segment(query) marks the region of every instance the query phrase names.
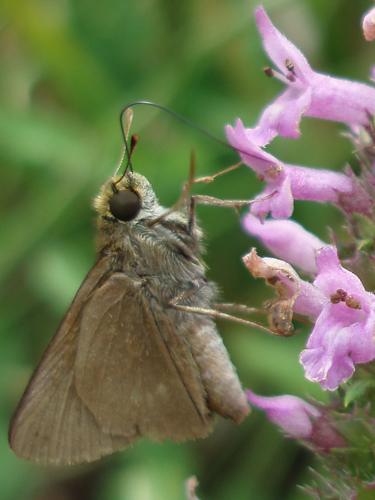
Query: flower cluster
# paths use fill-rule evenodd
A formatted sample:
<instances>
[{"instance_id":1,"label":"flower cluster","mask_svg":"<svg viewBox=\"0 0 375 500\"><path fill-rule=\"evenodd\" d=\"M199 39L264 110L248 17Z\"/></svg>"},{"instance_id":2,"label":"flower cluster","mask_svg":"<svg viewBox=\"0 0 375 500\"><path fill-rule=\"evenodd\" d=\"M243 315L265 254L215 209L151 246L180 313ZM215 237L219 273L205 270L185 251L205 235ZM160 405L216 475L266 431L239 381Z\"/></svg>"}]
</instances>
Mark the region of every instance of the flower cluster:
<instances>
[{"instance_id":1,"label":"flower cluster","mask_svg":"<svg viewBox=\"0 0 375 500\"><path fill-rule=\"evenodd\" d=\"M245 264L254 277L261 277L277 290L277 299L268 305L270 326L277 334L289 334L293 328L293 314L303 315L313 322L313 328L300 358L307 379L320 384L323 389L333 391L352 377L356 365L367 363L375 359L375 295L366 290L360 279L341 263L336 246L321 240L290 219L293 213L295 199L334 204L350 219L354 216L369 218L373 213L373 179L375 163L374 142L375 88L367 84L336 78L314 71L304 56L272 23L263 7L258 7L255 12L256 22L265 50L276 68L266 68L266 74L281 80L286 89L264 110L255 127L247 128L239 118L234 126L226 125L227 140L238 152L243 163L249 166L265 184L265 188L255 200L243 221L244 230L259 239L276 258L260 258L254 249L244 259ZM342 172L289 164L277 159L265 147L277 136L296 139L300 136L299 123L304 116L340 122L346 125L356 145L366 137L373 155L366 165L372 176L357 177L349 168ZM279 424L288 435L309 440L316 432L319 422L325 421L320 409L293 396L261 397L249 391L248 396L251 403L265 410L271 420ZM363 29L366 39L375 39L375 15L373 9L363 19ZM292 266L296 266L309 280L301 279ZM332 429L332 442L339 446L340 440Z\"/></svg>"},{"instance_id":2,"label":"flower cluster","mask_svg":"<svg viewBox=\"0 0 375 500\"><path fill-rule=\"evenodd\" d=\"M324 389L334 390L353 375L356 363L367 363L375 358L375 295L366 291L358 277L341 266L336 249L331 246L324 246L316 252L317 274L313 283L301 279L290 265L286 271L285 262L274 259L260 258L253 252L244 258L245 263L253 275L263 277L270 283L278 286L278 293L285 305L285 297L290 299L288 306L292 312L307 316L315 323L305 349L301 353L300 360L305 370L305 377L314 382L319 382ZM275 314L282 314L283 319L288 312L277 306ZM276 316L272 323L276 325L282 323ZM298 246L298 239L294 239L293 244ZM287 324L283 330L290 330Z\"/></svg>"}]
</instances>

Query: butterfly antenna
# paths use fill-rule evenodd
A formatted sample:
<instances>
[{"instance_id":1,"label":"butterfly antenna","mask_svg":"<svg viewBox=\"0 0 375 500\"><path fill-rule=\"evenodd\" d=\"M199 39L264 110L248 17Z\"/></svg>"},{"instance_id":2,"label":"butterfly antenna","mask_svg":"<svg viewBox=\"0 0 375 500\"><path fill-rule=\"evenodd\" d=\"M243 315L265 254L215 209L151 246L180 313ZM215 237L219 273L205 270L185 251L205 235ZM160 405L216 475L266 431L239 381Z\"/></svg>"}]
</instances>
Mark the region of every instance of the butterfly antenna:
<instances>
[{"instance_id":1,"label":"butterfly antenna","mask_svg":"<svg viewBox=\"0 0 375 500\"><path fill-rule=\"evenodd\" d=\"M119 165L116 171L117 172L125 165L123 173L119 179L114 183L114 187L122 180L129 170L133 173L133 168L131 163L131 159L136 146L139 140L139 136L136 134L131 134L130 145L129 147L129 134L132 121L133 117L133 112L132 107L128 106L120 113L120 125L123 137L124 143L124 151Z\"/></svg>"},{"instance_id":2,"label":"butterfly antenna","mask_svg":"<svg viewBox=\"0 0 375 500\"><path fill-rule=\"evenodd\" d=\"M120 169L125 163L125 168L124 175L128 170L132 171L131 157L132 153L131 147L128 143L128 136L133 113L132 109L136 106L150 106L160 110L168 114L184 124L197 130L212 140L230 149L238 151L225 141L219 138L204 128L194 123L186 117L167 107L151 101L145 100L137 100L125 106L120 113L120 124L124 142L124 154L120 165Z\"/></svg>"},{"instance_id":3,"label":"butterfly antenna","mask_svg":"<svg viewBox=\"0 0 375 500\"><path fill-rule=\"evenodd\" d=\"M130 126L133 115L132 109L136 106L149 106L165 112L182 123L197 130L205 136L227 148L238 153L249 154L250 152L234 147L224 140L216 136L209 131L193 122L184 116L165 106L148 100L137 100L125 106L120 113L120 122L124 143L124 154L119 168L123 167L125 164L123 176L129 171L133 171L131 160L131 158L136 142L134 143L133 138L137 136L132 136L130 145L129 147L128 137ZM254 155L254 152L250 153Z\"/></svg>"}]
</instances>

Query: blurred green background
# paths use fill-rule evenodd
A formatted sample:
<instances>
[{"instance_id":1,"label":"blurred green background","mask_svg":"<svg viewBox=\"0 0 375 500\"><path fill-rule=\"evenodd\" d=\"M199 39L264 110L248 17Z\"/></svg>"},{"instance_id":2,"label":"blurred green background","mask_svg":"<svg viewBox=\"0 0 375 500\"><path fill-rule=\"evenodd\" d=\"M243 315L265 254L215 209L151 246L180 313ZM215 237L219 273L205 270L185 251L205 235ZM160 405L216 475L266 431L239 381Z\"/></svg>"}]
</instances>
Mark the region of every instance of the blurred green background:
<instances>
[{"instance_id":1,"label":"blurred green background","mask_svg":"<svg viewBox=\"0 0 375 500\"><path fill-rule=\"evenodd\" d=\"M150 99L170 107L223 138L223 126L239 116L251 127L266 103L282 89L279 83L265 78L261 69L269 63L262 50L252 15L256 3L242 0L136 0L110 0L99 2L84 0L0 0L0 173L1 177L0 272L0 500L183 500L183 481L194 473L200 481L199 496L205 500L245 500L298 499L306 497L295 485L305 482L313 460L309 453L286 439L256 411L239 428L221 419L209 439L185 444L139 442L131 449L91 465L60 470L43 468L18 460L8 448L7 429L10 416L34 367L81 281L94 260L94 215L90 206L93 197L119 161L122 144L118 121L119 110L133 99ZM371 2L347 0L267 0L263 1L275 23L301 47L317 70L366 81L375 50L361 39L360 18ZM191 149L196 151L199 176L213 173L238 160L231 151L151 108L136 108L134 128L141 138L134 160L135 169L149 178L163 205L174 203L186 178ZM319 388L304 381L297 354L306 340L306 331L289 339L273 338L229 324L218 325L244 385L264 394L287 393L325 398ZM207 238L207 260L210 278L220 284L223 300L259 305L270 295L262 283L252 280L241 262L241 256L257 243L242 232L237 215L224 209L201 207L198 213ZM271 150L283 160L313 166L340 168L350 159L351 147L339 133L344 127L305 119L300 141L274 140ZM208 185L195 188L197 192L229 198L250 198L261 189L250 169L244 167ZM339 227L343 219L335 208L297 202L295 217L322 238L327 238L329 226Z\"/></svg>"}]
</instances>

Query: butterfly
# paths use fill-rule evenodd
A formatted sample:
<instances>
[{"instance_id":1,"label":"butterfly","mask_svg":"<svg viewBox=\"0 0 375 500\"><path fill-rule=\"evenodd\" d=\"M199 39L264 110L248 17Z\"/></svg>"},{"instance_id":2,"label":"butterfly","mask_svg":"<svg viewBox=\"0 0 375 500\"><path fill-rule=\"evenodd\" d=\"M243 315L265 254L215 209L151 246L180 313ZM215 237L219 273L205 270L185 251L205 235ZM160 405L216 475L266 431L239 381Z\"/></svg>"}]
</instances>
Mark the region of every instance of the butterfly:
<instances>
[{"instance_id":1,"label":"butterfly","mask_svg":"<svg viewBox=\"0 0 375 500\"><path fill-rule=\"evenodd\" d=\"M178 442L206 437L212 429L214 413L240 423L249 412L247 399L215 324L213 304L217 295L216 288L205 276L206 268L201 256L202 232L195 219L193 196L181 207L167 210L161 206L149 181L142 175L127 168L122 176L115 175L105 182L94 202L98 220L97 260L85 278L55 335L50 342L21 399L11 422L9 434L10 446L18 456L40 464L66 465L90 462L127 447L141 437L157 441L170 440ZM212 197L201 197L200 202L214 204Z\"/></svg>"}]
</instances>

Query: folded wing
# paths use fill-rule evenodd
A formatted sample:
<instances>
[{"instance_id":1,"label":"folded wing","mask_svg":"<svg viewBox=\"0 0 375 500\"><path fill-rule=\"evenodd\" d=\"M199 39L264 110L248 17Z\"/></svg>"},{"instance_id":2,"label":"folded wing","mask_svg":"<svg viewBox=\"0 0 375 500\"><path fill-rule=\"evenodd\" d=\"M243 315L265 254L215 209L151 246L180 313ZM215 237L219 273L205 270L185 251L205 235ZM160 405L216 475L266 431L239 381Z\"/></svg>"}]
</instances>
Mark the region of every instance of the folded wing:
<instances>
[{"instance_id":1,"label":"folded wing","mask_svg":"<svg viewBox=\"0 0 375 500\"><path fill-rule=\"evenodd\" d=\"M210 412L207 407L206 393L202 384L199 371L186 338L179 335L177 329L163 307L155 300L147 296L141 284L120 273L116 273L97 291L85 310L82 319L75 369L75 383L78 393L105 432L114 435L120 435L131 439L134 433L156 440L170 439L180 441L206 436L212 428Z\"/></svg>"},{"instance_id":2,"label":"folded wing","mask_svg":"<svg viewBox=\"0 0 375 500\"><path fill-rule=\"evenodd\" d=\"M38 367L32 377L17 408L11 423L9 434L10 445L18 456L42 464L53 464L57 465L70 464L92 461L127 446L131 439L113 435L103 432L93 415L78 395L74 383L74 368L79 331L83 312L101 282L106 281L109 271L109 263L103 258L91 270L78 292L57 333L48 346Z\"/></svg>"},{"instance_id":3,"label":"folded wing","mask_svg":"<svg viewBox=\"0 0 375 500\"><path fill-rule=\"evenodd\" d=\"M77 294L57 333L48 346L22 397L11 423L9 435L10 445L18 456L43 464L73 464L92 461L126 447L137 438L143 436L156 440L169 439L179 441L206 436L212 428L212 419L207 404L207 394L202 384L199 371L186 338L180 335L162 306L147 297L140 284L121 273L111 273L109 261L102 259L92 269Z\"/></svg>"}]
</instances>

